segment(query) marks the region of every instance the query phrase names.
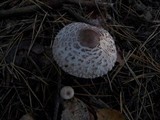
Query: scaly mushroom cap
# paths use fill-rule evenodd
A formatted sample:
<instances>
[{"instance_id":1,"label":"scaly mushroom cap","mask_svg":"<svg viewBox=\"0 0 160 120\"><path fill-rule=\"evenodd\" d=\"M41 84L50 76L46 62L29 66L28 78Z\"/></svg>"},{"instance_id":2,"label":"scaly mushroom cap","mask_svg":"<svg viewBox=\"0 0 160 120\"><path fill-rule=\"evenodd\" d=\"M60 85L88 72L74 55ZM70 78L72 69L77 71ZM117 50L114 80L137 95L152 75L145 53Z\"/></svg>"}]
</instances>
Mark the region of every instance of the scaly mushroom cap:
<instances>
[{"instance_id":1,"label":"scaly mushroom cap","mask_svg":"<svg viewBox=\"0 0 160 120\"><path fill-rule=\"evenodd\" d=\"M66 72L74 76L84 78L93 78L102 76L112 69L115 64L117 57L117 53L114 40L113 39L111 35L107 31L102 28L97 27L84 23L76 22L68 25L61 29L55 38L52 51L53 53L54 58L58 65Z\"/></svg>"},{"instance_id":2,"label":"scaly mushroom cap","mask_svg":"<svg viewBox=\"0 0 160 120\"><path fill-rule=\"evenodd\" d=\"M90 118L91 116L86 104L82 101L80 99L74 98L66 101L65 100L63 104L64 106L64 110L62 112L61 116L61 120L91 120Z\"/></svg>"}]
</instances>

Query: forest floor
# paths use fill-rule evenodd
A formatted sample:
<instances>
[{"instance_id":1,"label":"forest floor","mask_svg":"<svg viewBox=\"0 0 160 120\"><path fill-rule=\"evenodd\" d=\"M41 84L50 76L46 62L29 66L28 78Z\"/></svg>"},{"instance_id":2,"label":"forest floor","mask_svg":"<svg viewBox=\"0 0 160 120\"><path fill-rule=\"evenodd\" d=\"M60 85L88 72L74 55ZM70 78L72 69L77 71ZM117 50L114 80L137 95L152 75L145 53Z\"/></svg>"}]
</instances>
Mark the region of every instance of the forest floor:
<instances>
[{"instance_id":1,"label":"forest floor","mask_svg":"<svg viewBox=\"0 0 160 120\"><path fill-rule=\"evenodd\" d=\"M36 120L56 120L55 115L60 119L62 109L61 102L58 98L59 94L59 89L64 86L70 86L74 88L75 92L75 96L81 100L86 104L98 108L108 107L120 111L125 115L127 120L159 120L160 116L160 98L159 100L160 91L160 12L159 8L160 4L159 0L147 0L144 2L141 0L117 0L91 0L87 1L71 0L1 0L0 3L0 120L19 120L24 114L29 113L33 115ZM108 30L115 40L115 42L118 47L122 62L116 64L112 71L102 77L94 79L83 79L74 77L62 71L54 61L52 54L52 45L57 32L64 26L75 21L91 24L95 23L92 21L98 21L104 29ZM60 107L55 107L59 103Z\"/></svg>"}]
</instances>

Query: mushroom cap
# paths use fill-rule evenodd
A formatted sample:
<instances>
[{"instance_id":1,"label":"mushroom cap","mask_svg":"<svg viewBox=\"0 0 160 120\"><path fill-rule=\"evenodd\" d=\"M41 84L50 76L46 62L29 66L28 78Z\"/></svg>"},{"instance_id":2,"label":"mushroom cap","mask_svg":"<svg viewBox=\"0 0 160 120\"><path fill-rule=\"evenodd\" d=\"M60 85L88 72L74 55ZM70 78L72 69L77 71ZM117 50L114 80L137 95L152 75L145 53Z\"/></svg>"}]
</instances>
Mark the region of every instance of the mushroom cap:
<instances>
[{"instance_id":1,"label":"mushroom cap","mask_svg":"<svg viewBox=\"0 0 160 120\"><path fill-rule=\"evenodd\" d=\"M74 96L74 92L73 88L69 86L67 86L63 87L60 91L60 95L63 99L67 100L73 98Z\"/></svg>"},{"instance_id":2,"label":"mushroom cap","mask_svg":"<svg viewBox=\"0 0 160 120\"><path fill-rule=\"evenodd\" d=\"M90 118L90 116L91 118L90 113L87 107L87 106L84 102L77 98L73 98L73 99L65 101L64 100L63 106L64 104L64 110L62 112L61 116L61 120L91 120Z\"/></svg>"},{"instance_id":3,"label":"mushroom cap","mask_svg":"<svg viewBox=\"0 0 160 120\"><path fill-rule=\"evenodd\" d=\"M75 22L70 24L69 24L62 28L56 36L52 48L53 56L58 65L66 72L74 76L84 78L93 78L100 77L106 74L114 67L117 57L117 52L114 40L113 39L109 32L102 28L101 28L84 23L79 22Z\"/></svg>"}]
</instances>

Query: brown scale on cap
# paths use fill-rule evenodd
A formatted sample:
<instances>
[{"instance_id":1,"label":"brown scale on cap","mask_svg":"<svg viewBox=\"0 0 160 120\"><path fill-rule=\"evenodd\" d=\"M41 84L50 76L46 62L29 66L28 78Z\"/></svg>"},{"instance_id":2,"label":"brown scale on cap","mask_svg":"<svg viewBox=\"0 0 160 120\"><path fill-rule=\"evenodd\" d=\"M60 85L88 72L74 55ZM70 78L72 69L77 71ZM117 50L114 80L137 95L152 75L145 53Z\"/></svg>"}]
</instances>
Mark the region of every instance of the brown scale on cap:
<instances>
[{"instance_id":1,"label":"brown scale on cap","mask_svg":"<svg viewBox=\"0 0 160 120\"><path fill-rule=\"evenodd\" d=\"M81 30L79 34L80 38L80 40L79 40L81 45L86 47L93 48L97 46L98 45L99 45L100 38L100 34L95 31L91 29L83 29L85 30Z\"/></svg>"}]
</instances>

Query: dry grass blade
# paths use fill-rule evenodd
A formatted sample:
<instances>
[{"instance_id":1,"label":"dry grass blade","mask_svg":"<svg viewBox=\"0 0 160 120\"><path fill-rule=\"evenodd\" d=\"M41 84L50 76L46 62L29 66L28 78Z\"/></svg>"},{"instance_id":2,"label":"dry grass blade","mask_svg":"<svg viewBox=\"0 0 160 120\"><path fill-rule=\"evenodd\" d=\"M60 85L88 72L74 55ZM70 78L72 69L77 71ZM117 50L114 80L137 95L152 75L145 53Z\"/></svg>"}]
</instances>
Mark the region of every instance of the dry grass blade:
<instances>
[{"instance_id":1,"label":"dry grass blade","mask_svg":"<svg viewBox=\"0 0 160 120\"><path fill-rule=\"evenodd\" d=\"M36 31L36 35L34 37L33 41L32 41L28 51L28 55L29 54L32 48L34 43L35 43L36 38L37 40L38 33L39 35L41 28L42 30L43 23L47 15L47 13L46 13L43 18L41 23L40 24L40 25L37 32Z\"/></svg>"}]
</instances>

